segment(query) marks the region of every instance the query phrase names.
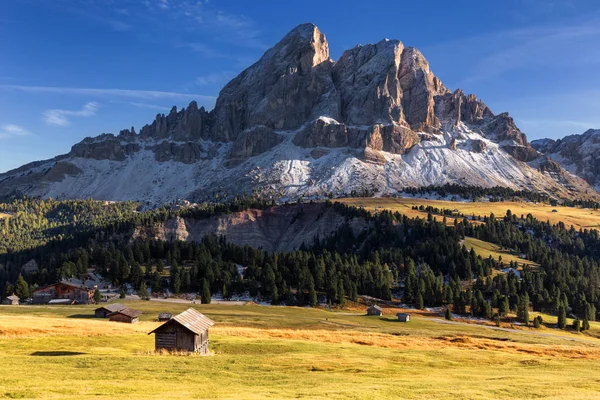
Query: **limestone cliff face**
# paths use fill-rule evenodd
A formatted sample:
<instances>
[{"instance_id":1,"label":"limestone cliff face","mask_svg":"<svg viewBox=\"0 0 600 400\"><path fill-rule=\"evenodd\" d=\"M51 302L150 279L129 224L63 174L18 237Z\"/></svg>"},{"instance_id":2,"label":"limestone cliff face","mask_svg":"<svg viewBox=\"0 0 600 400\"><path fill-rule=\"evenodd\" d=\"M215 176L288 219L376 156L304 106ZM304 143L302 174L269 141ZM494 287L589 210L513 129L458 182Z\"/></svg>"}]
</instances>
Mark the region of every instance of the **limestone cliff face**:
<instances>
[{"instance_id":1,"label":"limestone cliff face","mask_svg":"<svg viewBox=\"0 0 600 400\"><path fill-rule=\"evenodd\" d=\"M600 130L595 130L591 129L579 135L571 135L557 140L547 139L537 140L532 142L532 146L539 151L543 153L558 164L582 178L597 189L600 189Z\"/></svg>"}]
</instances>

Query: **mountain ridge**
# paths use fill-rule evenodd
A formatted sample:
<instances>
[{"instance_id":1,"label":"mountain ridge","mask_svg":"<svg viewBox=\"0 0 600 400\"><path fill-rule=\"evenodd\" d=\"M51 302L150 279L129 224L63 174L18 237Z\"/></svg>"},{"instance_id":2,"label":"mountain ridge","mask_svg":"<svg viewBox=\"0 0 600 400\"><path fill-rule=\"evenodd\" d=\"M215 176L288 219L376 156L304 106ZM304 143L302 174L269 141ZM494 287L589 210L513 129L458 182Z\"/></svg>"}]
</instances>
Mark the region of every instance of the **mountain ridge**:
<instances>
[{"instance_id":1,"label":"mountain ridge","mask_svg":"<svg viewBox=\"0 0 600 400\"><path fill-rule=\"evenodd\" d=\"M154 121L136 132L134 128L121 130L118 135L106 134L82 140L68 154L27 165L0 175L0 195L17 193L47 197L73 198L90 197L108 200L144 200L154 205L184 197L193 200L218 194L258 192L265 195L287 198L323 196L328 193L341 194L360 189L389 195L406 187L453 183L477 186L505 186L517 189L538 190L558 196L596 196L597 192L533 148L508 113L495 114L478 98L459 89L452 92L431 72L428 62L416 48L405 47L401 41L385 39L375 44L360 45L345 51L338 61L331 61L326 37L314 24L302 24L292 30L257 61L224 86L210 112L193 101L185 108L157 115Z\"/></svg>"}]
</instances>

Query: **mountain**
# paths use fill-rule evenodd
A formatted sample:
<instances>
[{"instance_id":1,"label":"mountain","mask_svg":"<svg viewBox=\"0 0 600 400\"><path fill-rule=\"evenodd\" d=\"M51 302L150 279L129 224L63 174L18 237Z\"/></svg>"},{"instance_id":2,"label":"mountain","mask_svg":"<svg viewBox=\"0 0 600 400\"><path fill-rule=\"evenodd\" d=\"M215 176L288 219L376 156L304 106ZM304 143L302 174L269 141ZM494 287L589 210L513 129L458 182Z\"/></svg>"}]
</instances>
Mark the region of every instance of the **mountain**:
<instances>
[{"instance_id":1,"label":"mountain","mask_svg":"<svg viewBox=\"0 0 600 400\"><path fill-rule=\"evenodd\" d=\"M595 130L591 129L579 135L571 135L559 140L545 139L536 140L532 142L532 147L544 154L570 172L584 179L599 192L600 190L600 130Z\"/></svg>"},{"instance_id":2,"label":"mountain","mask_svg":"<svg viewBox=\"0 0 600 400\"><path fill-rule=\"evenodd\" d=\"M179 111L174 107L168 115L157 115L154 121L136 132L134 128L122 130L118 135L104 134L75 144L69 153L50 160L35 162L0 175L0 197L15 194L60 198L91 198L111 200L141 200L153 205L181 198L197 200L224 194L256 192L283 198L307 197L367 190L381 194L399 192L402 188L451 183L488 187L498 186L547 192L556 196L575 197L597 194L587 183L561 168L549 158L537 152L507 113L495 114L476 96L457 90L452 92L431 72L428 62L419 51L396 40L383 40L376 44L360 45L344 52L338 61L331 61L326 37L312 24L304 24L295 28L256 62L221 89L214 110L208 111L194 103Z\"/></svg>"}]
</instances>

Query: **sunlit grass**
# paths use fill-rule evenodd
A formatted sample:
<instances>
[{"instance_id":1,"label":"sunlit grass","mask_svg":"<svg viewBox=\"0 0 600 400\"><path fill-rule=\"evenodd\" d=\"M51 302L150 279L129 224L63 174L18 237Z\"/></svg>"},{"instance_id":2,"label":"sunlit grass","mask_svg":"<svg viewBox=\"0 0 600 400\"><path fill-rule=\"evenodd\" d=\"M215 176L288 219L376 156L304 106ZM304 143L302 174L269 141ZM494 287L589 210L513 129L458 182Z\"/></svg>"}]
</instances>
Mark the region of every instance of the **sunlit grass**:
<instances>
[{"instance_id":1,"label":"sunlit grass","mask_svg":"<svg viewBox=\"0 0 600 400\"><path fill-rule=\"evenodd\" d=\"M427 213L423 211L413 210L412 206L430 206L442 209L458 210L462 214L468 216L474 215L483 217L492 213L497 217L503 217L508 210L519 217L530 213L540 221L549 221L554 224L562 222L569 228L572 224L576 229L583 228L600 228L600 211L589 209L557 206L553 207L547 204L537 204L525 202L457 202L425 199L419 198L345 198L347 199L335 199L345 204L364 208L371 211L379 211L386 209L397 211L410 217L426 217ZM437 215L438 220L443 218ZM453 219L448 217L449 222Z\"/></svg>"},{"instance_id":2,"label":"sunlit grass","mask_svg":"<svg viewBox=\"0 0 600 400\"><path fill-rule=\"evenodd\" d=\"M554 336L545 337L519 332L501 332L477 326L445 324L415 312L410 323L394 322L393 309L387 310L383 317L370 317L342 310L336 312L307 308L212 305L195 307L217 322L210 335L212 355L208 357L180 354L154 353L154 337L146 334L159 324L154 320L159 311L180 312L190 305L139 301L126 304L144 311L140 323L131 325L90 318L94 306L51 307L47 306L0 307L0 398L86 399L148 399L233 398L237 399L328 398L380 399L384 398L505 399L520 398L593 399L600 389L600 340L588 337L591 342L581 343ZM568 338L585 336L563 332ZM545 328L543 333L555 333L555 329Z\"/></svg>"}]
</instances>

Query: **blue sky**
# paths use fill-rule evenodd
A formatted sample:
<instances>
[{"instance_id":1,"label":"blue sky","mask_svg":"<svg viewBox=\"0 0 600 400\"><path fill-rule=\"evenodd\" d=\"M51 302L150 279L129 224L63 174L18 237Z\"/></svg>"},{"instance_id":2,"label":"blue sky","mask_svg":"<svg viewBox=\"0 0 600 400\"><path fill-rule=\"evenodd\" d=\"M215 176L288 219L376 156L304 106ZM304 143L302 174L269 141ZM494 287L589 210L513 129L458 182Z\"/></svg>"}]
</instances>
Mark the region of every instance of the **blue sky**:
<instances>
[{"instance_id":1,"label":"blue sky","mask_svg":"<svg viewBox=\"0 0 600 400\"><path fill-rule=\"evenodd\" d=\"M0 172L31 162L68 152L71 146L85 137L133 126L138 129L175 105L186 106L192 99L210 109L221 87L260 56L294 26L304 22L313 22L327 35L333 60L337 59L345 49L387 38L401 39L406 45L418 47L430 62L432 70L451 89L461 88L468 93L474 93L497 113L508 110L529 138L558 137L600 127L600 2L593 0L413 1L304 1L92 0L1 0L0 5Z\"/></svg>"}]
</instances>

